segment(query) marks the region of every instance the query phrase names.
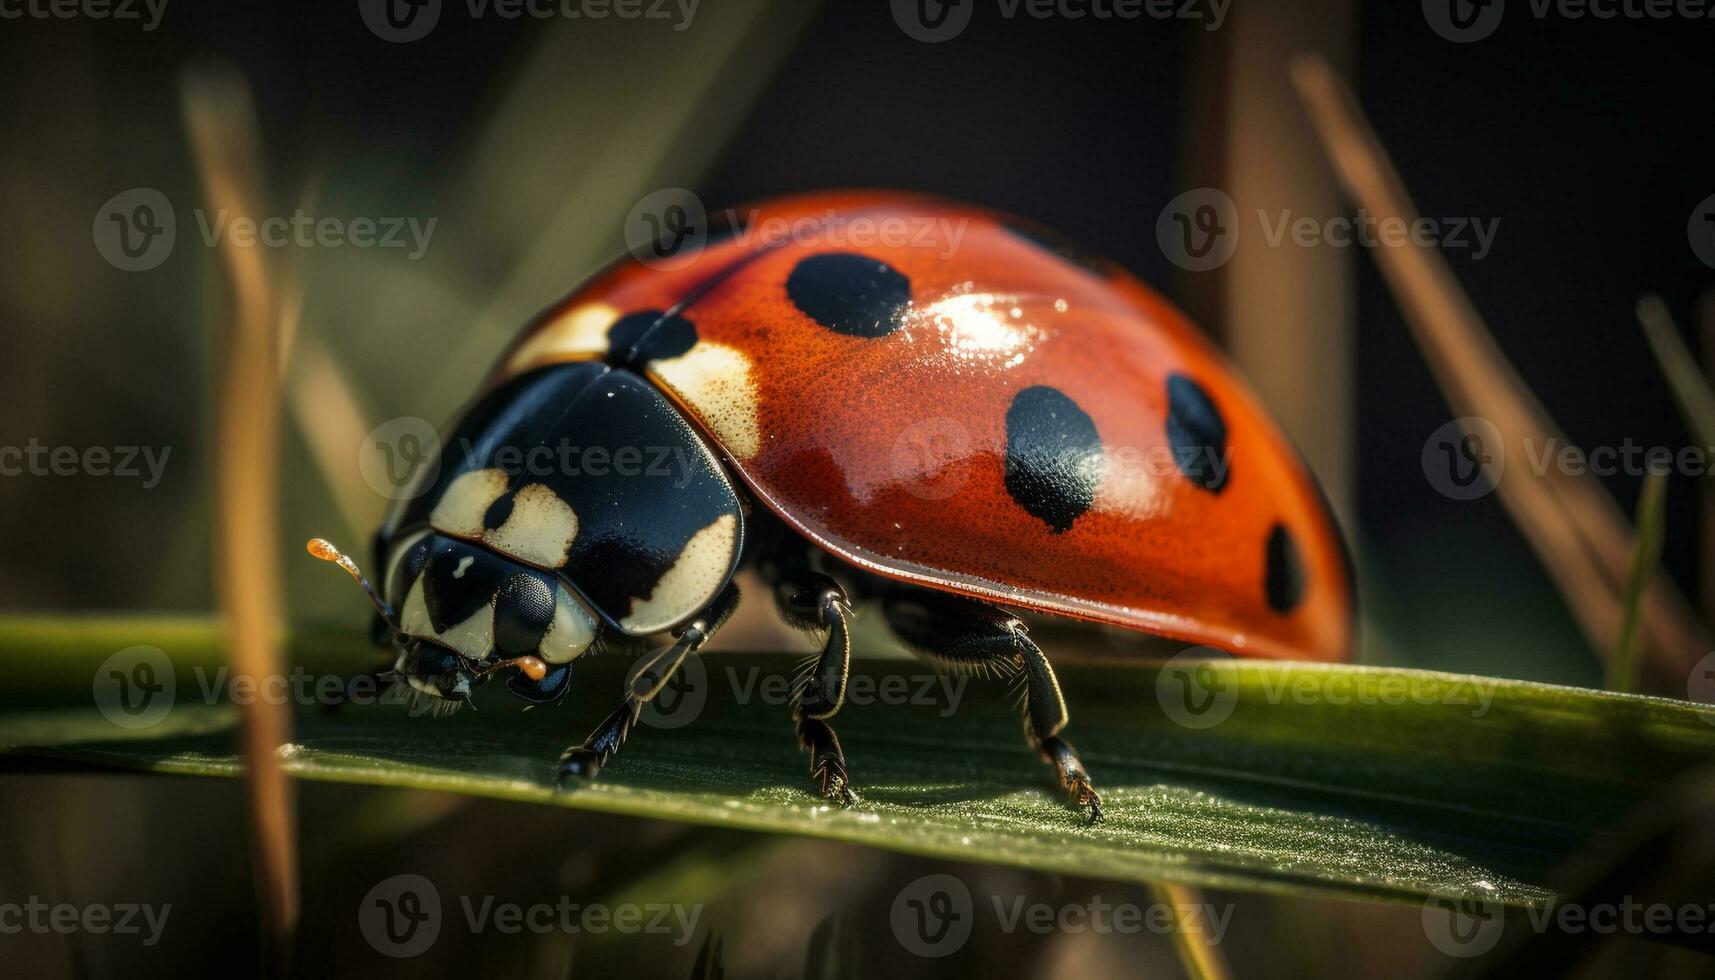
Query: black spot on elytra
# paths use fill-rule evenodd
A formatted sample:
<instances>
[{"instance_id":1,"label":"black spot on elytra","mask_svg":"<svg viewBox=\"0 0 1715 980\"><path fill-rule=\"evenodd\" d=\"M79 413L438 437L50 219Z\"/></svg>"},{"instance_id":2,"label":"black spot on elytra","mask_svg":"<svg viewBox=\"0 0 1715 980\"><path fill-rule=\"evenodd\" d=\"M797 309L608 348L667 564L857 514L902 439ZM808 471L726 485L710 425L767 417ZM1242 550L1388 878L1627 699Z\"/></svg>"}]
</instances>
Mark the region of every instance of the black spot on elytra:
<instances>
[{"instance_id":1,"label":"black spot on elytra","mask_svg":"<svg viewBox=\"0 0 1715 980\"><path fill-rule=\"evenodd\" d=\"M788 297L804 313L826 328L849 336L876 338L888 335L901 326L910 302L910 281L884 262L853 253L822 253L800 260L790 274L786 284Z\"/></svg>"},{"instance_id":2,"label":"black spot on elytra","mask_svg":"<svg viewBox=\"0 0 1715 980\"><path fill-rule=\"evenodd\" d=\"M1282 524L1276 522L1269 535L1266 545L1265 593L1268 604L1275 612L1284 613L1292 611L1302 600L1306 585L1306 574L1295 539L1289 530Z\"/></svg>"},{"instance_id":3,"label":"black spot on elytra","mask_svg":"<svg viewBox=\"0 0 1715 980\"><path fill-rule=\"evenodd\" d=\"M1105 468L1104 450L1092 419L1072 399L1053 387L1033 386L1016 394L1006 415L1007 447L1005 462L1005 487L1020 506L1058 532L1064 532L1089 509Z\"/></svg>"},{"instance_id":4,"label":"black spot on elytra","mask_svg":"<svg viewBox=\"0 0 1715 980\"><path fill-rule=\"evenodd\" d=\"M483 526L485 530L497 530L503 526L510 517L514 508L515 496L511 493L504 493L489 505L483 516Z\"/></svg>"},{"instance_id":5,"label":"black spot on elytra","mask_svg":"<svg viewBox=\"0 0 1715 980\"><path fill-rule=\"evenodd\" d=\"M608 328L609 360L616 365L643 365L655 360L678 357L689 351L698 340L695 324L683 317L656 310L649 310L627 314Z\"/></svg>"},{"instance_id":6,"label":"black spot on elytra","mask_svg":"<svg viewBox=\"0 0 1715 980\"><path fill-rule=\"evenodd\" d=\"M507 580L496 595L493 638L496 651L503 657L516 657L536 652L553 618L555 610L555 595L544 580L536 575L518 574Z\"/></svg>"},{"instance_id":7,"label":"black spot on elytra","mask_svg":"<svg viewBox=\"0 0 1715 980\"><path fill-rule=\"evenodd\" d=\"M1166 431L1176 465L1183 475L1202 488L1218 494L1226 486L1230 462L1227 452L1227 429L1219 410L1203 387L1187 376L1175 373L1167 378L1168 400Z\"/></svg>"},{"instance_id":8,"label":"black spot on elytra","mask_svg":"<svg viewBox=\"0 0 1715 980\"><path fill-rule=\"evenodd\" d=\"M1113 271L1110 263L1059 232L1033 222L1015 218L1002 219L1001 224L1008 232L1043 251L1101 277L1106 277Z\"/></svg>"}]
</instances>

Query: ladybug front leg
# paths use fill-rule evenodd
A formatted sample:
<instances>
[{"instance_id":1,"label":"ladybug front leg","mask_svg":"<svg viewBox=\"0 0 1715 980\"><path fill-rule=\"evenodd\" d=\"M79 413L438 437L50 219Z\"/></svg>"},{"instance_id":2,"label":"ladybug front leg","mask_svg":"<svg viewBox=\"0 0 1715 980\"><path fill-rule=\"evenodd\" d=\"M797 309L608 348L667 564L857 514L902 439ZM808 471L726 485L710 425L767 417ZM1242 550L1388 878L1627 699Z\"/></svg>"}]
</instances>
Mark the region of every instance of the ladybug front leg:
<instances>
[{"instance_id":1,"label":"ladybug front leg","mask_svg":"<svg viewBox=\"0 0 1715 980\"><path fill-rule=\"evenodd\" d=\"M676 630L676 643L639 664L640 669L631 672L622 702L581 744L567 749L560 757L557 784L563 787L570 781L593 779L623 745L639 717L643 707L667 686L687 656L697 653L729 618L737 606L740 594L736 586L730 583L711 604L690 622Z\"/></svg>"},{"instance_id":2,"label":"ladybug front leg","mask_svg":"<svg viewBox=\"0 0 1715 980\"><path fill-rule=\"evenodd\" d=\"M1009 612L984 602L924 589L903 587L893 590L883 602L884 615L891 629L912 652L939 668L959 672L997 673L1009 676L1023 675L1026 698L1024 725L1027 738L1043 760L1053 766L1059 783L1071 805L1088 812L1092 822L1101 818L1100 799L1076 749L1059 735L1070 717L1055 673L1041 649L1029 638L1025 624Z\"/></svg>"}]
</instances>

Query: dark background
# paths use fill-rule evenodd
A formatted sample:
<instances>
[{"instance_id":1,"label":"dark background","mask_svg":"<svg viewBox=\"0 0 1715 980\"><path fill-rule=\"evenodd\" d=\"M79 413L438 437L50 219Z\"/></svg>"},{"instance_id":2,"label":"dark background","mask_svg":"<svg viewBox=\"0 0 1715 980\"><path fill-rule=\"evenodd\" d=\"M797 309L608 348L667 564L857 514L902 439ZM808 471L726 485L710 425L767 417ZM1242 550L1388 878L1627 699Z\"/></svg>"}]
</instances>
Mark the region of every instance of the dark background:
<instances>
[{"instance_id":1,"label":"dark background","mask_svg":"<svg viewBox=\"0 0 1715 980\"><path fill-rule=\"evenodd\" d=\"M551 208L583 164L605 152L594 129L522 187L462 187L477 142L549 32L597 31L593 24L471 18L454 3L428 38L404 45L379 42L349 4L237 5L173 1L154 33L116 22L17 20L0 24L0 58L13 134L1 161L8 221L2 381L13 397L7 432L65 443L167 442L178 454L167 481L149 495L84 477L0 483L0 526L9 542L0 577L15 606L204 608L214 582L205 549L207 348L204 295L219 284L212 256L184 248L146 277L111 270L89 249L84 216L111 194L135 184L162 187L187 211L198 190L177 107L185 66L224 61L253 86L269 178L280 211L313 186L324 213L441 215L456 288L477 302L510 272L529 233L512 234L507 213L468 233L447 212L501 198L520 213ZM579 64L557 96L571 106L640 98L674 98L710 125L672 138L665 168L713 207L797 189L859 185L915 188L978 201L1037 219L1116 259L1197 312L1197 275L1176 270L1154 244L1153 221L1168 198L1197 184L1185 162L1199 133L1192 66L1200 25L1158 20L1006 19L982 4L960 38L931 46L906 37L882 2L783 6L756 19L727 66L676 92L673 67L718 7L709 0L688 32L648 22L599 27L625 43L570 47ZM1486 41L1455 45L1432 33L1416 4L1372 4L1356 12L1355 88L1424 214L1500 219L1493 251L1480 262L1456 250L1448 258L1507 353L1574 443L1682 446L1688 439L1631 316L1638 294L1659 290L1686 324L1710 274L1686 245L1685 220L1711 184L1712 31L1702 22L1533 19L1523 4ZM1356 255L1354 486L1334 493L1357 504L1354 538L1373 615L1388 621L1374 654L1388 659L1578 682L1595 680L1596 663L1527 545L1493 497L1468 503L1442 499L1421 475L1422 440L1450 415L1369 255ZM353 282L323 287L310 270L307 308L323 304L329 344L379 413L444 416L503 342L505 329L453 348L456 314L415 339L408 316ZM591 215L588 252L515 297L520 312L545 303L621 247L620 223ZM1680 478L1671 489L1666 564L1687 592L1695 592L1696 482ZM339 615L334 583L296 586L311 614ZM1640 482L1623 474L1606 482L1629 510ZM73 537L70 549L34 547L42 527ZM458 362L431 372L420 361L436 356ZM328 508L310 496L301 523Z\"/></svg>"},{"instance_id":2,"label":"dark background","mask_svg":"<svg viewBox=\"0 0 1715 980\"><path fill-rule=\"evenodd\" d=\"M1202 183L1196 152L1208 126L1197 22L1004 19L985 1L959 39L929 46L904 35L884 2L782 0L745 19L723 0L704 0L690 31L653 23L473 20L452 0L427 39L386 44L364 27L355 2L263 3L170 0L159 29L88 20L0 20L0 376L0 444L171 446L171 464L159 488L97 477L0 478L0 605L17 610L210 610L224 571L210 562L211 409L225 286L215 252L194 241L199 185L179 106L186 70L218 63L250 85L272 212L438 217L433 251L421 262L333 249L289 258L303 292L302 338L316 340L342 372L369 423L402 414L445 420L524 319L623 250L623 217L639 196L660 187L689 186L711 207L797 190L858 185L912 188L971 200L1034 218L1117 260L1223 332L1198 275L1180 271L1157 248L1154 222L1167 200ZM1575 444L1684 446L1689 439L1632 316L1639 294L1661 292L1693 344L1694 303L1713 278L1685 240L1688 216L1715 188L1715 22L1537 19L1517 0L1493 38L1457 45L1434 34L1414 1L1359 3L1350 42L1353 86L1424 214L1500 219L1492 253L1447 257L1515 367ZM1499 500L1449 501L1425 479L1419 453L1450 413L1370 255L1355 250L1354 403L1339 419L1355 448L1346 524L1363 574L1365 660L1598 685L1599 661ZM236 783L11 776L0 799L16 842L0 855L0 892L116 894L145 879L155 895L214 897L214 917L175 931L167 967L255 947L246 868L197 854L241 855L242 805ZM623 866L628 850L740 847L741 840L693 828L434 796L306 786L304 836L430 814L388 850L311 839L304 851L332 904L306 910L306 926L352 932L346 909L387 862L482 882L540 871L533 837L589 845L553 866ZM1262 922L1227 948L1242 971L1435 973L1449 965L1424 942L1418 909L1246 897L1245 922ZM896 882L946 864L792 840L758 874L752 932L777 943L749 960L792 975L814 915L781 926L770 903L863 904L864 922L880 923ZM384 503L371 495L342 517L340 481L288 424L282 500L289 618L358 625L365 613L346 581L296 554L295 542L317 533L360 544ZM178 207L180 245L159 269L128 274L106 264L91 245L91 217L110 196L137 185L160 188ZM1699 481L1681 475L1670 486L1665 566L1688 594L1698 593ZM20 960L54 974L127 967L124 950L53 948ZM1061 975L1099 975L1102 968L1174 968L1160 940L1123 948L1120 961L1056 963ZM506 849L490 859L444 844L446 813L457 826L501 827ZM472 946L418 971L481 969L500 953ZM1019 888L1065 898L1099 886L1021 875ZM1641 481L1619 475L1604 482L1629 512ZM996 964L1041 963L1004 944L989 952ZM1286 2L1263 5L1285 25L1306 14ZM712 66L696 60L716 43L728 46Z\"/></svg>"}]
</instances>

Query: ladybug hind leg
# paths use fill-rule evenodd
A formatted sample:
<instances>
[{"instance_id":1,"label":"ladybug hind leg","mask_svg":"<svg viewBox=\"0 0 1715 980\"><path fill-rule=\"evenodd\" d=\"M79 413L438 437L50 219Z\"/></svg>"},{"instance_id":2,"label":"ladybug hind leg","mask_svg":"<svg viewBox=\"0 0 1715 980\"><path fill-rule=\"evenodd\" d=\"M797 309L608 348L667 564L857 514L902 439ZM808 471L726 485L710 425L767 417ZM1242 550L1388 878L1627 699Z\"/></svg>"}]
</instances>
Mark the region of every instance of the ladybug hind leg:
<instances>
[{"instance_id":1,"label":"ladybug hind leg","mask_svg":"<svg viewBox=\"0 0 1715 980\"><path fill-rule=\"evenodd\" d=\"M736 585L729 583L710 605L675 633L675 644L649 657L641 670L630 672L621 703L581 744L569 748L560 756L557 783L563 787L577 780L593 779L621 748L641 714L643 706L668 685L685 658L698 652L729 618L738 605L740 595Z\"/></svg>"},{"instance_id":2,"label":"ladybug hind leg","mask_svg":"<svg viewBox=\"0 0 1715 980\"><path fill-rule=\"evenodd\" d=\"M1088 812L1092 823L1102 817L1099 797L1076 749L1059 734L1070 718L1059 683L1045 655L1029 637L1026 625L1012 614L992 604L926 589L901 587L891 591L882 605L886 621L897 637L918 656L941 670L1023 677L1025 735L1040 757L1054 768L1060 786L1072 806Z\"/></svg>"}]
</instances>

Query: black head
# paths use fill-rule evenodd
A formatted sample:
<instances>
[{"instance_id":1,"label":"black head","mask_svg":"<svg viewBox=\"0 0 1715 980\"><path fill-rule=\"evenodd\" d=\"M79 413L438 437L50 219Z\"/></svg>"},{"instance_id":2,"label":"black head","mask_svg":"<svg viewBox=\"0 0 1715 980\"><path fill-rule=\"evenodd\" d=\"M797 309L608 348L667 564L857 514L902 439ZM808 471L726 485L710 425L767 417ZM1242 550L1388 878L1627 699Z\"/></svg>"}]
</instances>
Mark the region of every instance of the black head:
<instances>
[{"instance_id":1,"label":"black head","mask_svg":"<svg viewBox=\"0 0 1715 980\"><path fill-rule=\"evenodd\" d=\"M601 626L595 615L552 574L502 556L479 545L427 531L403 537L389 554L385 599L375 594L350 560L324 541L311 542L310 552L345 567L367 590L386 624L397 655L394 669L400 680L419 693L452 702L466 701L475 689L498 675L507 674L512 693L534 702L553 700L566 693L570 662L593 643Z\"/></svg>"}]
</instances>

